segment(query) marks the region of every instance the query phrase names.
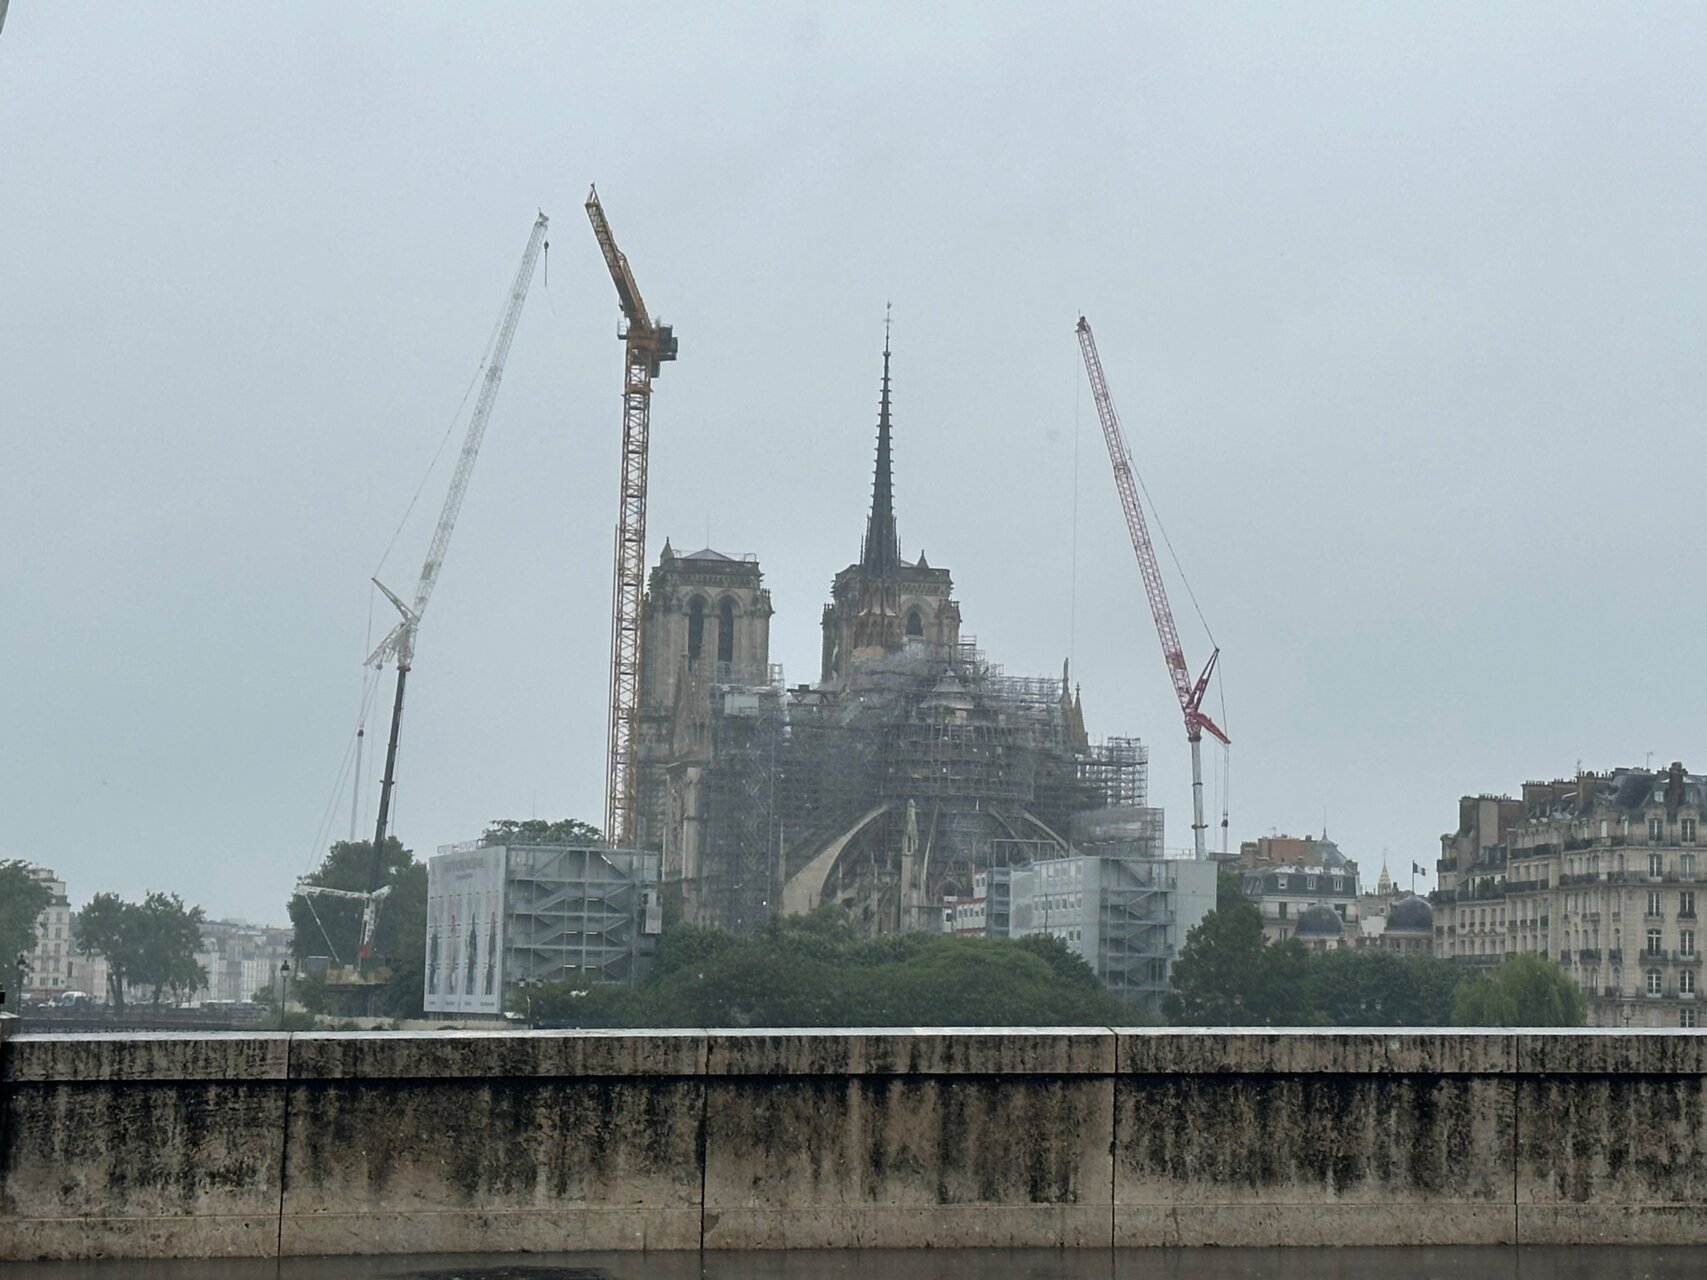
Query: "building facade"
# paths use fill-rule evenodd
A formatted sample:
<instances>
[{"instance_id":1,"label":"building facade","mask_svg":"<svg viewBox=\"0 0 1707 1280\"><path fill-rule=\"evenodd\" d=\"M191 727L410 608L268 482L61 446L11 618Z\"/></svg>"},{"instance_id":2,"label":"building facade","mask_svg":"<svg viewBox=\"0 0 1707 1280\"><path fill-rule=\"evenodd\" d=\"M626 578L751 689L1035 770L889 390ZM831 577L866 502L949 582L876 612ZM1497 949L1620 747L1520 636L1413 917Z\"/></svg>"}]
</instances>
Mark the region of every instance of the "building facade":
<instances>
[{"instance_id":1,"label":"building facade","mask_svg":"<svg viewBox=\"0 0 1707 1280\"><path fill-rule=\"evenodd\" d=\"M28 1000L52 999L67 991L85 991L98 999L103 997L103 987L86 985L90 980L85 958L77 954L72 936L71 917L66 883L47 867L31 866L28 875L49 890L52 899L35 920L36 944L34 950L26 954L23 977L23 995ZM9 973L12 958L6 957L5 962Z\"/></svg>"},{"instance_id":2,"label":"building facade","mask_svg":"<svg viewBox=\"0 0 1707 1280\"><path fill-rule=\"evenodd\" d=\"M998 869L994 878L1007 882L1005 925L1000 935L1015 938L1041 933L1055 937L1086 961L1110 992L1150 1016L1159 1016L1161 999L1171 988L1171 968L1188 933L1216 906L1217 865L1212 861L1132 857L1109 854L1080 854ZM991 912L991 934L996 934L997 913Z\"/></svg>"},{"instance_id":3,"label":"building facade","mask_svg":"<svg viewBox=\"0 0 1707 1280\"><path fill-rule=\"evenodd\" d=\"M1524 785L1521 798L1479 796L1462 801L1460 829L1443 837L1440 890L1435 896L1436 949L1468 963L1491 964L1515 953L1539 954L1562 968L1586 995L1591 1026L1698 1027L1702 969L1697 897L1707 890L1700 822L1707 795L1707 780L1674 762L1668 770L1625 768Z\"/></svg>"},{"instance_id":4,"label":"building facade","mask_svg":"<svg viewBox=\"0 0 1707 1280\"><path fill-rule=\"evenodd\" d=\"M1360 906L1359 931L1354 944L1361 949L1388 951L1403 955L1432 955L1434 947L1433 909L1426 899L1418 895L1402 893L1383 901L1380 894L1368 896ZM1383 905L1371 910L1371 898Z\"/></svg>"},{"instance_id":5,"label":"building facade","mask_svg":"<svg viewBox=\"0 0 1707 1280\"><path fill-rule=\"evenodd\" d=\"M1356 864L1326 842L1319 843L1318 852L1334 859L1308 864L1259 865L1243 873L1243 894L1261 911L1265 938L1274 943L1296 936L1300 919L1314 906L1324 905L1339 920L1343 936L1353 936L1357 930L1359 906L1358 874Z\"/></svg>"},{"instance_id":6,"label":"building facade","mask_svg":"<svg viewBox=\"0 0 1707 1280\"><path fill-rule=\"evenodd\" d=\"M199 1003L242 1003L250 1000L259 992L273 993L280 984L280 966L292 960L292 930L288 927L253 925L243 920L228 919L203 923L202 928L203 945L195 957L206 977L205 984L191 999Z\"/></svg>"}]
</instances>

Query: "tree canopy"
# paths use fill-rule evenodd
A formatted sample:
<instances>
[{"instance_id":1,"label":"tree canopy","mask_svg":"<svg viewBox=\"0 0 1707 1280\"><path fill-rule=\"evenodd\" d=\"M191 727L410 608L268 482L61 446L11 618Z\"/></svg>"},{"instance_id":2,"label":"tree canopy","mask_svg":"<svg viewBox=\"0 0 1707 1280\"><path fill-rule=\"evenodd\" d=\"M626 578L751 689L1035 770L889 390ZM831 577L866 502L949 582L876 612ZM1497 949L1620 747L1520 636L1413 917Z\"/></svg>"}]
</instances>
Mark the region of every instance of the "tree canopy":
<instances>
[{"instance_id":1,"label":"tree canopy","mask_svg":"<svg viewBox=\"0 0 1707 1280\"><path fill-rule=\"evenodd\" d=\"M912 932L860 938L838 908L827 907L808 916L775 921L757 937L745 938L714 929L679 924L665 931L649 979L635 988L572 980L521 991L511 1004L516 1011L548 1024L593 1027L690 1026L971 1026L1131 1024L1134 1013L1103 988L1086 964L1057 939L1042 936L1010 941Z\"/></svg>"},{"instance_id":2,"label":"tree canopy","mask_svg":"<svg viewBox=\"0 0 1707 1280\"><path fill-rule=\"evenodd\" d=\"M392 886L380 909L375 932L374 955L391 972L380 999L388 1016L413 1017L422 1013L427 899L427 868L394 836L386 837L380 884ZM299 963L308 956L330 956L343 965L355 963L362 929L363 904L359 900L294 894L287 905L293 930L292 953ZM372 841L334 842L317 870L303 879L310 883L360 893L369 891Z\"/></svg>"},{"instance_id":3,"label":"tree canopy","mask_svg":"<svg viewBox=\"0 0 1707 1280\"><path fill-rule=\"evenodd\" d=\"M1277 943L1263 939L1261 916L1252 904L1241 900L1211 913L1189 934L1173 970L1174 993L1164 1001L1164 1011L1175 1024L1226 1026L1444 1026L1451 1022L1455 991L1466 978L1466 969L1447 960L1375 950L1308 951L1295 940Z\"/></svg>"},{"instance_id":4,"label":"tree canopy","mask_svg":"<svg viewBox=\"0 0 1707 1280\"><path fill-rule=\"evenodd\" d=\"M375 953L389 962L408 953L411 947L410 927L415 916L419 915L421 946L412 950L424 950L426 868L393 836L387 836L379 884L393 887L381 907L375 934ZM358 900L293 894L287 908L293 930L292 953L299 961L309 956L330 956L343 965L355 961L362 930L363 904ZM362 894L370 889L372 841L340 841L333 844L317 870L302 878L308 883Z\"/></svg>"},{"instance_id":5,"label":"tree canopy","mask_svg":"<svg viewBox=\"0 0 1707 1280\"><path fill-rule=\"evenodd\" d=\"M1452 1025L1468 1027L1582 1027L1586 1016L1586 1001L1582 992L1564 971L1539 954L1525 953L1507 957L1491 976L1475 976L1458 987L1452 1002Z\"/></svg>"},{"instance_id":6,"label":"tree canopy","mask_svg":"<svg viewBox=\"0 0 1707 1280\"><path fill-rule=\"evenodd\" d=\"M0 974L5 975L3 985L11 985L14 961L17 956L34 950L37 942L36 928L39 915L52 902L52 895L47 886L33 878L30 865L20 860L0 860Z\"/></svg>"},{"instance_id":7,"label":"tree canopy","mask_svg":"<svg viewBox=\"0 0 1707 1280\"><path fill-rule=\"evenodd\" d=\"M1210 913L1189 932L1171 972L1174 991L1163 1000L1164 1013L1174 1024L1226 1026L1302 1025L1314 1020L1308 1012L1306 977L1310 955L1294 940L1274 944L1264 939L1261 912L1247 901L1239 901Z\"/></svg>"},{"instance_id":8,"label":"tree canopy","mask_svg":"<svg viewBox=\"0 0 1707 1280\"><path fill-rule=\"evenodd\" d=\"M535 819L525 820L502 819L491 821L480 839L482 844L522 844L588 846L604 846L607 842L598 828L584 821L570 818L553 821Z\"/></svg>"},{"instance_id":9,"label":"tree canopy","mask_svg":"<svg viewBox=\"0 0 1707 1280\"><path fill-rule=\"evenodd\" d=\"M206 983L206 973L194 958L202 945L203 908L185 907L179 895L150 892L141 903L129 903L112 893L96 894L74 920L76 949L84 955L100 955L108 962L108 997L115 1008L124 1008L126 985L152 989L151 1000L157 1004L168 990L176 997L189 995Z\"/></svg>"}]
</instances>

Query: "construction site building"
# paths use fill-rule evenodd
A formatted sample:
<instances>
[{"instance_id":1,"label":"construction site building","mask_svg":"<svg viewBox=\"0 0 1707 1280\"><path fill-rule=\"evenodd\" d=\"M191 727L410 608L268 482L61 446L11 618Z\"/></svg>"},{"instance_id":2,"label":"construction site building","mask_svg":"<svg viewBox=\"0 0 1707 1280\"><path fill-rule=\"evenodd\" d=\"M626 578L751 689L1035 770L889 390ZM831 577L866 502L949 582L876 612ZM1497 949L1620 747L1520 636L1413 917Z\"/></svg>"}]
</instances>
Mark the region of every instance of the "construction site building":
<instances>
[{"instance_id":1,"label":"construction site building","mask_svg":"<svg viewBox=\"0 0 1707 1280\"><path fill-rule=\"evenodd\" d=\"M1171 964L1188 933L1216 906L1217 867L1213 861L1151 859L1108 854L1088 854L1055 859L997 871L997 881L1008 880L1006 937L1045 933L1058 938L1086 961L1111 992L1147 1014L1160 1017L1160 1001L1170 988Z\"/></svg>"},{"instance_id":2,"label":"construction site building","mask_svg":"<svg viewBox=\"0 0 1707 1280\"><path fill-rule=\"evenodd\" d=\"M424 1003L427 1013L480 1017L502 1016L517 988L558 981L634 982L645 974L662 924L657 854L589 846L470 843L442 847L428 862L428 909Z\"/></svg>"},{"instance_id":3,"label":"construction site building","mask_svg":"<svg viewBox=\"0 0 1707 1280\"><path fill-rule=\"evenodd\" d=\"M751 934L777 914L801 914L834 902L865 932L941 928L945 903L974 897L974 881L1007 868L1083 856L1143 861L1161 858L1161 814L1147 807L1147 752L1136 738L1089 739L1080 695L1064 663L1060 677L1008 676L964 631L949 569L901 556L893 494L890 353L885 347L870 509L858 559L834 575L823 618L818 681L788 687L769 652L770 598L757 557L706 549L682 555L666 542L645 597L637 809L641 846L660 853L663 885L686 920ZM1164 935L1144 922L1144 960L1165 959Z\"/></svg>"}]
</instances>

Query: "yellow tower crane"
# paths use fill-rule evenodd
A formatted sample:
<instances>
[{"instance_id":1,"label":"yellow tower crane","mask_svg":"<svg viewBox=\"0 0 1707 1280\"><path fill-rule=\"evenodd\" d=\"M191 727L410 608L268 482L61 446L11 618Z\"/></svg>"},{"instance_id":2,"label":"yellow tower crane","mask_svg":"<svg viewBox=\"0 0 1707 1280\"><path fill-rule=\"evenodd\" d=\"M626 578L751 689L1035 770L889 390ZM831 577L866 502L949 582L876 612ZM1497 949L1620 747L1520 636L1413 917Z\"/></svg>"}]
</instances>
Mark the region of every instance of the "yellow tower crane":
<instances>
[{"instance_id":1,"label":"yellow tower crane","mask_svg":"<svg viewBox=\"0 0 1707 1280\"><path fill-rule=\"evenodd\" d=\"M609 735L607 754L605 836L616 848L631 846L638 837L636 755L640 666L642 654L641 609L643 600L651 385L663 363L677 358L677 341L670 326L656 323L646 307L624 254L617 246L594 188L584 205L614 283L626 325L617 335L624 340L623 431L618 522L615 535Z\"/></svg>"}]
</instances>

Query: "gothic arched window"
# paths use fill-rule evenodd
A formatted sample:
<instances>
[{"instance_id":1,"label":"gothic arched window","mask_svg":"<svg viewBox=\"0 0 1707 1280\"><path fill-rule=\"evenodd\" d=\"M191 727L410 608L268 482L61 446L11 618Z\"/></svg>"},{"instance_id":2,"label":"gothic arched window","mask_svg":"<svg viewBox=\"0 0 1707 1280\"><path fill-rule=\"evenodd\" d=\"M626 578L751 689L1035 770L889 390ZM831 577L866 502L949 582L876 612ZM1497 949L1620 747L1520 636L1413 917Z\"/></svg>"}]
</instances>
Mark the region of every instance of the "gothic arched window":
<instances>
[{"instance_id":1,"label":"gothic arched window","mask_svg":"<svg viewBox=\"0 0 1707 1280\"><path fill-rule=\"evenodd\" d=\"M718 623L717 661L722 664L733 663L735 606L732 600L725 598L721 604Z\"/></svg>"},{"instance_id":2,"label":"gothic arched window","mask_svg":"<svg viewBox=\"0 0 1707 1280\"><path fill-rule=\"evenodd\" d=\"M690 662L698 661L703 645L704 617L704 601L696 596L689 605L687 652Z\"/></svg>"},{"instance_id":3,"label":"gothic arched window","mask_svg":"<svg viewBox=\"0 0 1707 1280\"><path fill-rule=\"evenodd\" d=\"M910 637L923 637L924 633L921 615L917 609L913 609L908 613L906 621L906 634Z\"/></svg>"}]
</instances>

